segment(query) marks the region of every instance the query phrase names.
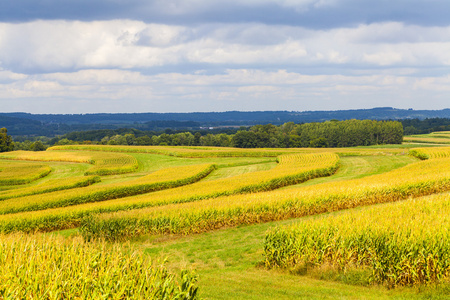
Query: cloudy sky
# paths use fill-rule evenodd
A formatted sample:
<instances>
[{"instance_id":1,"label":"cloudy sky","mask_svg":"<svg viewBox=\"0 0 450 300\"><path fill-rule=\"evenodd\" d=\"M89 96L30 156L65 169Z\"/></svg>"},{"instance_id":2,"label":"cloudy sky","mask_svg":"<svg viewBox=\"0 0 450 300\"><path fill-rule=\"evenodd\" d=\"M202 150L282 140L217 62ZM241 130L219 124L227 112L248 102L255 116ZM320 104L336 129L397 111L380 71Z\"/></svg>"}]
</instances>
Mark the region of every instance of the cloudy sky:
<instances>
[{"instance_id":1,"label":"cloudy sky","mask_svg":"<svg viewBox=\"0 0 450 300\"><path fill-rule=\"evenodd\" d=\"M16 0L0 2L0 112L61 113L130 112L182 112L280 110L296 111L354 109L388 106L397 108L436 109L450 108L450 1L446 0Z\"/></svg>"}]
</instances>

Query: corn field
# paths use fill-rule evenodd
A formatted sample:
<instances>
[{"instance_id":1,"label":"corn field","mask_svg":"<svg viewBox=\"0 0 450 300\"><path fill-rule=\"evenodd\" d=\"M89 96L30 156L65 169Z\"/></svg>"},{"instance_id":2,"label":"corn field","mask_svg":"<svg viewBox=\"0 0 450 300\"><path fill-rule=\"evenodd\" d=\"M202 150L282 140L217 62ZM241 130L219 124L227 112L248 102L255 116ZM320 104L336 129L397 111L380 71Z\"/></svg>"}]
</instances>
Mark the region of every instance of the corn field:
<instances>
[{"instance_id":1,"label":"corn field","mask_svg":"<svg viewBox=\"0 0 450 300\"><path fill-rule=\"evenodd\" d=\"M305 181L312 178L329 175L335 172L338 166L339 160L338 155L327 153L320 154L296 154L289 158L281 158L279 165L271 170L244 174L234 177L196 183L180 187L138 196L122 198L117 196L114 191L121 188L119 184L117 187L86 187L85 190L92 190L92 193L82 193L78 190L66 191L53 198L51 194L47 194L8 200L0 202L0 213L4 213L0 218L0 232L23 231L27 232L40 231L47 231L78 226L82 218L93 213L117 211L148 207L163 206L173 203L194 202L205 199L211 199L226 195L252 193L270 190L280 187ZM177 174L183 174L173 169L167 170L163 169L159 172L168 172L170 179ZM111 194L120 199L104 201ZM42 210L37 212L19 213L32 210ZM49 209L47 208L67 206L71 207ZM177 167L188 169L193 167ZM78 205L72 205L75 200ZM95 203L83 203L82 201ZM123 185L128 185L125 181Z\"/></svg>"},{"instance_id":2,"label":"corn field","mask_svg":"<svg viewBox=\"0 0 450 300\"><path fill-rule=\"evenodd\" d=\"M189 271L182 271L181 276L176 276L168 272L163 265L156 262L152 262L150 258L142 253L130 250L126 245L109 245L103 242L86 243L79 238L69 239L53 236L15 234L0 236L0 299L198 299L198 289L196 285L196 276Z\"/></svg>"},{"instance_id":3,"label":"corn field","mask_svg":"<svg viewBox=\"0 0 450 300\"><path fill-rule=\"evenodd\" d=\"M0 161L0 186L15 185L22 185L36 180L46 176L51 172L51 167L42 164L30 163L4 162Z\"/></svg>"},{"instance_id":4,"label":"corn field","mask_svg":"<svg viewBox=\"0 0 450 300\"><path fill-rule=\"evenodd\" d=\"M267 267L298 268L307 266L311 268L323 265L333 265L343 271L351 267L368 267L371 271L371 278L373 282L386 284L390 286L411 285L441 281L450 275L450 194L441 194L417 199L412 199L402 202L370 207L360 210L351 210L339 215L326 216L312 220L303 221L291 226L276 228L267 233L264 245L264 262Z\"/></svg>"},{"instance_id":5,"label":"corn field","mask_svg":"<svg viewBox=\"0 0 450 300\"><path fill-rule=\"evenodd\" d=\"M0 194L0 254L3 258L0 285L0 298L46 298L50 299L102 297L148 299L160 297L190 299L196 298L195 276L185 271L179 279L154 263L141 260L143 256L102 241L115 242L146 234L194 234L229 227L304 217L340 211L339 215L301 221L294 226L272 229L265 238L265 265L269 268L314 268L329 264L342 272L354 268L370 269L372 282L390 286L411 285L442 281L449 277L449 196L445 193L450 191L450 147L430 147L407 150L395 148L277 149L242 149L207 147L193 147L72 145L53 147L44 152L15 151L0 154L0 186L3 178L18 180L34 178L21 184L7 182ZM379 174L348 180L326 181L309 185L298 185L303 182L336 174L339 170L342 156L390 156L407 154L416 158L408 158L408 165ZM209 176L216 173L222 158L232 166L239 156L266 165L257 171L245 172L217 178ZM47 180L54 172L45 162L87 163L78 176ZM73 240L44 236L37 233L78 227L79 236ZM73 274L87 279L78 284L62 280L65 276L52 271L60 266ZM161 167L150 170L143 157L164 157ZM18 257L18 265L11 261L14 251L30 253L28 264L31 269L25 269L26 255ZM39 273L37 261L47 258L49 262ZM123 285L112 286L110 281L123 275ZM112 265L107 265L109 260L126 271L121 275ZM146 283L134 281L133 276L148 278ZM101 254L109 251L124 261ZM20 270L23 281L10 275ZM143 265L148 272L138 268L131 260ZM65 261L71 256L77 257L78 262ZM257 157L275 159L277 164L268 161ZM20 289L20 285L31 285L28 290ZM129 286L139 287L134 293ZM32 279L33 272L40 274Z\"/></svg>"},{"instance_id":6,"label":"corn field","mask_svg":"<svg viewBox=\"0 0 450 300\"><path fill-rule=\"evenodd\" d=\"M93 165L86 173L85 175L105 175L122 174L136 171L139 166L137 160L132 156L122 153L109 153L87 152L67 152L48 151L42 152L18 151L6 153L0 153L0 159L20 160L37 161L49 161L66 162L87 163Z\"/></svg>"}]
</instances>

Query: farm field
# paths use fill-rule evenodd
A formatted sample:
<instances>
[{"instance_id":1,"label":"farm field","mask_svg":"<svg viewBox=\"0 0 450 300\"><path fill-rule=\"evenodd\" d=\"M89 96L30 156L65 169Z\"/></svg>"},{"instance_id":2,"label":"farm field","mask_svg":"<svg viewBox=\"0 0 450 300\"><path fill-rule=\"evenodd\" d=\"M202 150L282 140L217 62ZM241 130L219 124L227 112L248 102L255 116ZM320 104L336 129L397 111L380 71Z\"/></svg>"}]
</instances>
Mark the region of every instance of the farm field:
<instances>
[{"instance_id":1,"label":"farm field","mask_svg":"<svg viewBox=\"0 0 450 300\"><path fill-rule=\"evenodd\" d=\"M443 131L439 132L433 132L429 134L414 135L406 136L402 140L406 143L411 143L432 144L450 144L450 132L446 131Z\"/></svg>"},{"instance_id":2,"label":"farm field","mask_svg":"<svg viewBox=\"0 0 450 300\"><path fill-rule=\"evenodd\" d=\"M449 195L450 189L450 147L421 147L408 145L325 149L240 149L207 147L99 146L92 145L58 146L43 152L8 152L0 154L0 181L3 171L14 175L14 181L0 185L0 260L2 264L0 298L40 298L57 299L83 297L144 298L228 299L446 299L450 291L450 257ZM29 270L23 268L30 264L25 255L17 264L13 263L13 247L40 249L41 256L33 254L45 267L39 270L34 260ZM71 282L64 273L51 277L45 275L63 267L54 261L63 262L72 278L86 278L85 283L66 291ZM34 285L32 276L19 281L14 275L19 269L28 274L35 274L39 282ZM76 260L66 260L76 253L92 263L77 267ZM30 180L30 172L21 173L21 165L34 172ZM135 259L144 267L129 263ZM153 278L142 282L132 278ZM43 288L49 282L53 282L50 289ZM322 249L317 245L334 245ZM27 292L23 285L32 285ZM113 286L112 281L124 283ZM128 265L127 272L119 272ZM107 263L114 259L114 266Z\"/></svg>"}]
</instances>

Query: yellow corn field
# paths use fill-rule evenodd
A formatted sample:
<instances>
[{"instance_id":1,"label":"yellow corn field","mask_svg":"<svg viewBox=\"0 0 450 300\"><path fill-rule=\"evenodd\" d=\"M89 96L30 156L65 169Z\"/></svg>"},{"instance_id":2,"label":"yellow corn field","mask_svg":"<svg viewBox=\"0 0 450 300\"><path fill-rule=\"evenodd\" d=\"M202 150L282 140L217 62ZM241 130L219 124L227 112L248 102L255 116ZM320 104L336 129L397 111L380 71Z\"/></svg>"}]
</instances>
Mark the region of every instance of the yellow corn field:
<instances>
[{"instance_id":1,"label":"yellow corn field","mask_svg":"<svg viewBox=\"0 0 450 300\"><path fill-rule=\"evenodd\" d=\"M53 179L39 185L11 190L1 191L0 194L0 200L22 197L32 195L43 194L58 191L81 187L87 186L101 181L100 176L84 176L82 177L76 177L61 179Z\"/></svg>"},{"instance_id":2,"label":"yellow corn field","mask_svg":"<svg viewBox=\"0 0 450 300\"><path fill-rule=\"evenodd\" d=\"M12 215L0 216L0 231L6 232L19 230L20 231L50 230L66 228L70 228L79 223L81 218L92 213L116 211L178 203L195 201L227 195L259 192L269 190L301 182L316 177L329 175L335 172L338 166L339 160L337 155L330 153L323 153L319 154L297 154L282 156L279 165L271 170L258 172L248 173L233 177L204 182L200 182L185 186L138 196L105 201L110 194L117 195L113 192L120 188L104 187L86 187L85 190L100 191L91 193L65 192L53 199L51 194L20 198L10 202L4 201L0 203L0 212L3 214L16 213ZM21 211L39 210L53 207L71 205L76 201L79 205L59 209L45 210L41 212L17 213ZM93 202L96 198L103 202L80 204L84 202ZM176 171L167 176L175 176ZM108 199L120 198L116 196ZM74 197L69 197L72 193Z\"/></svg>"},{"instance_id":3,"label":"yellow corn field","mask_svg":"<svg viewBox=\"0 0 450 300\"><path fill-rule=\"evenodd\" d=\"M129 247L102 243L84 243L81 238L68 239L52 236L15 234L15 235L0 235L0 298L5 299L198 299L196 277L192 272L183 271L180 277L170 274L165 267L157 263L152 262L148 256L138 252L130 252Z\"/></svg>"},{"instance_id":4,"label":"yellow corn field","mask_svg":"<svg viewBox=\"0 0 450 300\"><path fill-rule=\"evenodd\" d=\"M27 211L39 210L56 207L60 207L119 198L171 188L191 183L199 180L209 174L216 166L208 164L206 165L199 165L169 168L160 170L140 178L126 182L110 184L99 186L88 186L83 188L53 192L28 196L6 200L0 202L0 214L6 214Z\"/></svg>"},{"instance_id":5,"label":"yellow corn field","mask_svg":"<svg viewBox=\"0 0 450 300\"><path fill-rule=\"evenodd\" d=\"M351 210L339 215L330 215L312 220L305 221L286 227L276 228L267 233L265 241L265 264L269 267L298 268L309 266L333 265L342 270L351 267L368 267L371 271L370 280L379 283L385 283L391 286L417 284L442 280L450 275L450 195L446 193L379 206L375 206L360 210Z\"/></svg>"},{"instance_id":6,"label":"yellow corn field","mask_svg":"<svg viewBox=\"0 0 450 300\"><path fill-rule=\"evenodd\" d=\"M238 195L194 202L106 214L101 215L95 220L90 220L83 225L82 229L85 235L91 237L104 237L110 239L119 238L146 233L192 233L205 231L226 226L231 226L298 217L346 209L354 207L401 200L410 197L416 197L450 190L450 158L429 160L415 163L386 173L353 180L320 184L298 188L245 195ZM114 234L109 233L109 228L114 228Z\"/></svg>"},{"instance_id":7,"label":"yellow corn field","mask_svg":"<svg viewBox=\"0 0 450 300\"><path fill-rule=\"evenodd\" d=\"M432 147L428 148L420 148L410 149L409 154L416 157L420 159L430 159L437 158L450 157L450 148L448 147Z\"/></svg>"},{"instance_id":8,"label":"yellow corn field","mask_svg":"<svg viewBox=\"0 0 450 300\"><path fill-rule=\"evenodd\" d=\"M5 162L0 161L0 186L11 185L19 185L28 183L34 181L47 175L51 172L51 168L49 166L41 164L29 163Z\"/></svg>"},{"instance_id":9,"label":"yellow corn field","mask_svg":"<svg viewBox=\"0 0 450 300\"><path fill-rule=\"evenodd\" d=\"M137 170L139 166L137 160L133 157L129 155L121 153L109 153L87 152L65 152L49 151L41 152L19 151L13 151L15 152L4 153L0 154L0 159L20 160L37 161L52 161L69 162L88 163L94 165L86 173L85 175L107 175L129 173Z\"/></svg>"},{"instance_id":10,"label":"yellow corn field","mask_svg":"<svg viewBox=\"0 0 450 300\"><path fill-rule=\"evenodd\" d=\"M60 251L64 257L81 253L88 248L87 240L103 252L107 246L133 268L128 252L100 241L118 241L145 234L192 234L228 227L316 215L329 212L345 211L338 215L303 221L292 227L275 229L266 235L265 262L267 267L295 268L330 264L343 271L352 267L371 268L371 281L392 286L437 282L449 277L450 246L449 231L450 196L444 193L450 190L450 147L402 148L302 149L243 149L206 147L122 146L75 145L53 147L44 152L18 151L0 154L0 186L2 178L12 178L13 170L6 165L29 166L26 173L17 169L17 178L52 170L45 162L67 162L91 164L82 166L77 176L51 179L54 172L44 179L35 178L33 182L23 187L5 186L0 195L0 255L10 255L16 239L17 245L26 249L38 249L43 253ZM340 156L387 156L407 155L409 165L386 172L355 179L314 181L310 184L298 185L311 179L339 174ZM44 232L77 227L81 237L74 239L80 248L63 240L51 240L57 247L44 246L52 237L21 235L16 232L31 233ZM0 297L21 298L25 293L12 278L12 271L4 272L0 269ZM54 294L63 297L100 297L104 294L88 294L101 287L91 288L99 277L89 277L89 284L69 290L70 294ZM139 263L146 265L155 278L166 278L170 284L169 293L181 292L173 283L175 277L138 258ZM76 259L104 264L109 260L124 268L120 261L90 251L87 257ZM33 298L51 297L41 283L33 286ZM131 296L113 290L110 294L119 299ZM51 293L62 293L56 286L49 283ZM184 273L182 281L193 282L192 276ZM49 260L62 260L67 259L46 254ZM246 163L257 171L240 169ZM31 269L22 272L37 272L36 265L31 264ZM89 272L89 266L78 266L82 272ZM5 279L15 287L1 286ZM24 265L11 265L4 265L13 270ZM34 258L46 259L31 251ZM226 168L236 168L226 176ZM39 277L39 282L47 282L45 277ZM368 207L357 210L347 210L362 206ZM125 275L125 284L132 275ZM111 265L102 268L108 269L115 271ZM41 274L49 271L46 265ZM91 276L102 276L99 271ZM189 284L192 293L195 285ZM50 275L49 280L58 281Z\"/></svg>"},{"instance_id":11,"label":"yellow corn field","mask_svg":"<svg viewBox=\"0 0 450 300\"><path fill-rule=\"evenodd\" d=\"M404 149L392 148L373 149L367 148L315 148L288 148L266 149L262 148L254 149L241 149L221 147L197 147L193 146L189 147L163 146L131 146L109 145L67 145L65 146L57 146L51 147L47 150L52 152L73 150L84 151L116 152L125 153L143 153L156 154L186 158L230 157L277 157L284 154L297 153L311 153L328 152L337 153L340 155L381 155L404 154Z\"/></svg>"}]
</instances>

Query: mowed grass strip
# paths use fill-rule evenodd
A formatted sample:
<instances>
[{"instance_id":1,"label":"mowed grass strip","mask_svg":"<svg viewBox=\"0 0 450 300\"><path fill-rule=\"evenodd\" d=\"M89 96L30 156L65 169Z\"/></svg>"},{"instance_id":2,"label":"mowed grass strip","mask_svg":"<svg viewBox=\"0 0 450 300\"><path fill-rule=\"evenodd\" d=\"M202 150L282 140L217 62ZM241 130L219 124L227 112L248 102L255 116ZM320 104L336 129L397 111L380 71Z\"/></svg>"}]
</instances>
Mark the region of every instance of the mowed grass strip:
<instances>
[{"instance_id":1,"label":"mowed grass strip","mask_svg":"<svg viewBox=\"0 0 450 300\"><path fill-rule=\"evenodd\" d=\"M105 243L85 243L79 238L64 238L60 236L28 235L13 234L15 235L0 235L0 299L198 299L198 290L195 275L187 271L182 271L180 276L176 276L168 271L163 265L153 262L149 256L137 251L132 251L125 245L109 245Z\"/></svg>"},{"instance_id":2,"label":"mowed grass strip","mask_svg":"<svg viewBox=\"0 0 450 300\"><path fill-rule=\"evenodd\" d=\"M14 198L22 197L32 195L43 194L52 192L88 186L101 181L100 176L83 176L81 177L76 177L59 179L55 179L49 180L39 185L0 192L0 200L4 200Z\"/></svg>"},{"instance_id":3,"label":"mowed grass strip","mask_svg":"<svg viewBox=\"0 0 450 300\"><path fill-rule=\"evenodd\" d=\"M353 180L327 183L295 189L282 190L263 193L225 197L189 203L103 214L86 219L82 224L81 230L86 238L124 239L143 234L168 234L175 233L188 234L202 232L224 227L280 220L335 211L361 206L394 201L446 191L450 189L450 158L443 158L417 162L386 173Z\"/></svg>"},{"instance_id":4,"label":"mowed grass strip","mask_svg":"<svg viewBox=\"0 0 450 300\"><path fill-rule=\"evenodd\" d=\"M292 154L297 158L282 158L278 166L270 170L244 174L234 177L195 183L191 185L157 192L151 194L93 203L87 203L65 208L51 209L39 212L19 213L11 215L0 216L0 232L20 231L30 232L35 231L48 231L76 227L84 216L95 213L116 211L147 207L159 206L176 203L195 201L211 198L216 198L223 195L251 193L269 190L315 178L321 176L327 176L333 174L339 166L339 157L332 153L321 153L317 154Z\"/></svg>"},{"instance_id":5,"label":"mowed grass strip","mask_svg":"<svg viewBox=\"0 0 450 300\"><path fill-rule=\"evenodd\" d=\"M292 226L276 228L267 233L264 246L265 266L272 268L277 267L300 270L329 266L342 273L349 269L356 268L366 270L366 281L393 286L441 282L450 277L450 196L448 193L370 207L359 210L352 210L336 215L330 215L298 223Z\"/></svg>"},{"instance_id":6,"label":"mowed grass strip","mask_svg":"<svg viewBox=\"0 0 450 300\"><path fill-rule=\"evenodd\" d=\"M61 207L75 205L82 203L103 201L152 192L160 190L173 188L179 186L189 184L197 181L205 177L215 169L215 165L207 164L162 169L143 177L125 182L110 184L99 186L91 186L69 190L23 197L6 200L0 202L0 214L18 213L18 212L39 210L57 207Z\"/></svg>"},{"instance_id":7,"label":"mowed grass strip","mask_svg":"<svg viewBox=\"0 0 450 300\"><path fill-rule=\"evenodd\" d=\"M137 159L124 153L113 153L103 152L105 153L82 151L45 151L41 152L25 151L14 151L0 154L0 159L20 160L37 161L50 161L69 162L88 163L94 166L85 172L85 175L108 175L129 173L137 170L139 166Z\"/></svg>"},{"instance_id":8,"label":"mowed grass strip","mask_svg":"<svg viewBox=\"0 0 450 300\"><path fill-rule=\"evenodd\" d=\"M32 163L19 163L11 161L5 162L0 160L0 186L13 185L19 185L26 184L46 176L51 172L51 168L47 165Z\"/></svg>"}]
</instances>

